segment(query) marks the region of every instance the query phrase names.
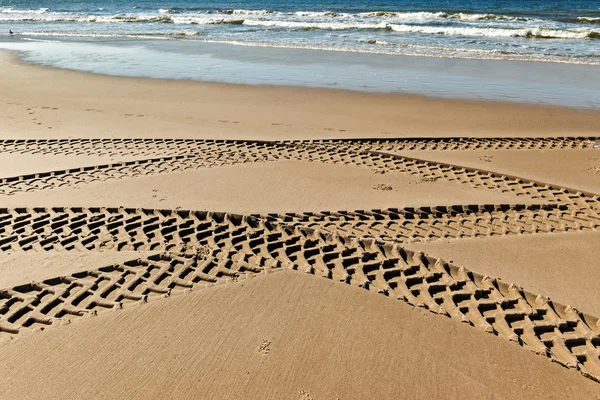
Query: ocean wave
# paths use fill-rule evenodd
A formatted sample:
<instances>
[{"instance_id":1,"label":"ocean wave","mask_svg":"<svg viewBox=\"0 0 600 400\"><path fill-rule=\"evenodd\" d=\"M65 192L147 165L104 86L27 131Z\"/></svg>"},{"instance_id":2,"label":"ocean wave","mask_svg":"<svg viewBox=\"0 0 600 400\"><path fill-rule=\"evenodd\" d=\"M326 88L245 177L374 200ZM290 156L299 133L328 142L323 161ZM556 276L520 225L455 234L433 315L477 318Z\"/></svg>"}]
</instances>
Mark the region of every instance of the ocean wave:
<instances>
[{"instance_id":1,"label":"ocean wave","mask_svg":"<svg viewBox=\"0 0 600 400\"><path fill-rule=\"evenodd\" d=\"M436 12L400 12L378 11L372 11L374 12L360 13L356 15L371 17L377 17L398 18L408 20L413 20L417 21L421 20L448 19L472 21L530 21L533 19L522 17L491 14L452 13L447 13L442 11Z\"/></svg>"},{"instance_id":2,"label":"ocean wave","mask_svg":"<svg viewBox=\"0 0 600 400\"><path fill-rule=\"evenodd\" d=\"M573 23L583 24L594 25L600 25L600 17L576 17L574 18L563 18L559 19L560 22Z\"/></svg>"},{"instance_id":3,"label":"ocean wave","mask_svg":"<svg viewBox=\"0 0 600 400\"><path fill-rule=\"evenodd\" d=\"M191 19L196 18L201 18L243 16L266 18L265 20L288 22L303 22L307 20L314 22L325 21L333 19L343 22L361 22L375 24L383 22L394 23L411 23L420 24L442 20L485 21L530 21L529 19L491 14L468 14L464 13L450 14L443 12L380 12L352 13L340 13L329 11L309 11L281 12L269 10L254 10L236 9L212 11L192 12L184 8L163 8L156 10L156 14L143 14L139 13L133 14L100 15L81 13L71 13L49 12L48 8L36 10L16 10L11 8L1 9L3 14L14 14L10 16L0 16L0 21L18 21L51 22L68 20L72 21L89 22L90 20L101 21L119 20L125 22L156 22L154 18L169 16L174 14ZM44 14L32 20L30 14Z\"/></svg>"},{"instance_id":4,"label":"ocean wave","mask_svg":"<svg viewBox=\"0 0 600 400\"><path fill-rule=\"evenodd\" d=\"M132 23L153 23L151 22L173 23L173 19L167 15L136 15L138 14L125 15L121 14L109 16L104 16L86 15L80 16L67 13L54 13L49 15L39 16L28 15L24 16L4 16L0 15L0 22L71 22L92 23L99 22Z\"/></svg>"},{"instance_id":5,"label":"ocean wave","mask_svg":"<svg viewBox=\"0 0 600 400\"><path fill-rule=\"evenodd\" d=\"M8 7L4 8L0 7L0 14L42 14L47 12L51 9L47 8L40 8L35 10L29 9L25 10L15 9L11 7Z\"/></svg>"},{"instance_id":6,"label":"ocean wave","mask_svg":"<svg viewBox=\"0 0 600 400\"><path fill-rule=\"evenodd\" d=\"M143 33L121 33L115 34L93 33L88 33L46 32L33 31L29 32L22 32L21 35L31 36L30 38L24 37L20 40L40 40L35 37L58 37L81 38L107 38L105 39L117 38L156 39L160 39L164 40L171 39L179 39L183 37L197 37L201 36L201 31L165 32Z\"/></svg>"},{"instance_id":7,"label":"ocean wave","mask_svg":"<svg viewBox=\"0 0 600 400\"><path fill-rule=\"evenodd\" d=\"M494 28L464 27L440 27L428 26L398 25L393 24L389 26L392 31L400 33L417 33L458 36L493 37L516 37L529 38L552 39L595 39L599 38L600 32L588 29L570 30L562 30L542 28L541 27L535 28L508 29Z\"/></svg>"},{"instance_id":8,"label":"ocean wave","mask_svg":"<svg viewBox=\"0 0 600 400\"><path fill-rule=\"evenodd\" d=\"M276 12L269 10L254 10L234 9L230 9L226 10L219 11L219 14L220 13L228 15L265 15L276 14Z\"/></svg>"},{"instance_id":9,"label":"ocean wave","mask_svg":"<svg viewBox=\"0 0 600 400\"><path fill-rule=\"evenodd\" d=\"M293 13L293 15L299 17L322 18L346 18L351 17L354 15L358 15L360 14L339 13L331 11L298 11Z\"/></svg>"},{"instance_id":10,"label":"ocean wave","mask_svg":"<svg viewBox=\"0 0 600 400\"><path fill-rule=\"evenodd\" d=\"M353 30L380 30L404 34L418 34L481 37L513 37L547 39L600 39L600 30L589 28L558 29L541 26L533 27L505 26L478 26L468 25L458 26L446 25L418 24L372 20L349 20L345 19L315 20L291 20L270 18L250 17L244 18L242 12L228 14L172 14L168 13L154 14L123 14L107 16L75 16L67 14L53 13L46 15L6 16L0 15L0 21L47 22L128 23L160 23L184 25L236 25L306 31L311 30L328 30L332 31ZM233 10L246 12L248 10Z\"/></svg>"},{"instance_id":11,"label":"ocean wave","mask_svg":"<svg viewBox=\"0 0 600 400\"><path fill-rule=\"evenodd\" d=\"M600 39L600 32L591 29L561 30L540 27L532 28L521 28L515 29L471 27L431 26L392 24L382 22L377 24L337 22L312 22L284 21L252 19L237 20L233 23L251 26L256 26L291 29L307 30L385 30L400 33L414 33L459 36L490 37L514 37L548 39ZM210 24L232 23L231 20L212 20Z\"/></svg>"},{"instance_id":12,"label":"ocean wave","mask_svg":"<svg viewBox=\"0 0 600 400\"><path fill-rule=\"evenodd\" d=\"M394 24L425 24L432 22L445 24L454 22L467 24L472 23L517 23L539 24L560 22L570 24L600 25L600 17L586 16L542 19L517 15L508 15L489 13L450 12L440 11L434 12L426 11L404 12L394 11L340 12L327 10L319 11L300 11L287 12L264 9L260 10L238 9L208 10L196 7L171 7L152 10L147 8L143 8L146 14L137 12L120 19L127 22L139 22L152 21L156 16L175 15L191 18L203 18L237 16L258 17L267 20L291 22L303 22L307 20L314 22L324 22L332 20L377 24L383 22ZM118 20L123 15L103 15L103 9L99 8L94 12L56 12L48 8L30 9L19 9L11 7L0 7L0 21L19 21L50 22L67 20L85 22L92 19L99 20Z\"/></svg>"},{"instance_id":13,"label":"ocean wave","mask_svg":"<svg viewBox=\"0 0 600 400\"><path fill-rule=\"evenodd\" d=\"M241 9L237 10L225 10L219 11L216 13L245 15L264 15L287 16L293 15L298 17L321 18L395 18L406 20L413 20L417 22L421 20L446 19L481 21L490 21L494 20L503 21L529 21L533 19L519 16L511 16L492 14L449 13L441 11L437 12L405 12L383 11L375 11L356 13L352 13L336 12L327 10L323 11L307 11L281 12L269 10L248 10Z\"/></svg>"},{"instance_id":14,"label":"ocean wave","mask_svg":"<svg viewBox=\"0 0 600 400\"><path fill-rule=\"evenodd\" d=\"M155 22L168 23L172 23L173 19L169 16L149 16L127 15L116 15L118 16L113 16L108 19L108 21L115 21L132 23L139 22L150 23ZM107 20L102 18L96 18L96 22L99 20Z\"/></svg>"},{"instance_id":15,"label":"ocean wave","mask_svg":"<svg viewBox=\"0 0 600 400\"><path fill-rule=\"evenodd\" d=\"M243 25L284 28L306 30L318 29L321 30L349 30L353 29L374 30L389 30L390 26L384 22L378 24L356 23L354 24L342 22L335 22L331 23L325 22L317 22L309 23L294 21L257 20L248 19L243 21Z\"/></svg>"}]
</instances>

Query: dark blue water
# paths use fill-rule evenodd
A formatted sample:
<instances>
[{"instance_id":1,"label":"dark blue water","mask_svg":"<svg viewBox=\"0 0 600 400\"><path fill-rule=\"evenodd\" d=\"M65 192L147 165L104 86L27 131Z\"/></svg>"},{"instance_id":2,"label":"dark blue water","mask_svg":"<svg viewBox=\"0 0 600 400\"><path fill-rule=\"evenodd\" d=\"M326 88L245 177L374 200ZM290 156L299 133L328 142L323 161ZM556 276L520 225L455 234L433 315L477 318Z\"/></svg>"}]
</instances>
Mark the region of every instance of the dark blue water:
<instances>
[{"instance_id":1,"label":"dark blue water","mask_svg":"<svg viewBox=\"0 0 600 400\"><path fill-rule=\"evenodd\" d=\"M595 64L600 63L600 0L542 1L513 0L491 1L484 0L426 1L403 0L311 1L218 1L176 0L163 1L0 0L0 32L15 31L23 38L91 38L135 40L153 38L187 40L281 47L462 58L525 60Z\"/></svg>"}]
</instances>

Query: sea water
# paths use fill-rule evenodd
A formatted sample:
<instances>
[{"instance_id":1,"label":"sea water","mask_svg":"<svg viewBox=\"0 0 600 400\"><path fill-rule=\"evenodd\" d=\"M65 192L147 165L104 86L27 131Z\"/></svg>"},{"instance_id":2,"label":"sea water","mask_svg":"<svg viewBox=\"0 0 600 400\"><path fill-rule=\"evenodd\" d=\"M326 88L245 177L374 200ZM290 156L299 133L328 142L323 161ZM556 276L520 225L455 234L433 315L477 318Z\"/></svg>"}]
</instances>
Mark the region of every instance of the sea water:
<instances>
[{"instance_id":1,"label":"sea water","mask_svg":"<svg viewBox=\"0 0 600 400\"><path fill-rule=\"evenodd\" d=\"M0 0L0 48L22 51L26 60L59 67L122 75L244 83L301 85L372 91L405 92L441 96L525 101L588 107L600 107L600 4L598 0L544 1L497 0L415 1L411 0L305 1L226 1L222 2L190 0L146 1Z\"/></svg>"}]
</instances>

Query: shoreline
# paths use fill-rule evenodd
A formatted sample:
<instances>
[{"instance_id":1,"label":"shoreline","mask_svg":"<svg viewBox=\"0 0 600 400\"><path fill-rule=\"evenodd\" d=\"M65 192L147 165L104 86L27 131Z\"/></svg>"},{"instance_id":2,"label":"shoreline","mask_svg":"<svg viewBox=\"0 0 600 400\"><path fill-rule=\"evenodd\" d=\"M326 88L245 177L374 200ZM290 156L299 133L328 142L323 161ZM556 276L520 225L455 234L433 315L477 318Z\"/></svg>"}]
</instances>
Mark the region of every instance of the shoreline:
<instances>
[{"instance_id":1,"label":"shoreline","mask_svg":"<svg viewBox=\"0 0 600 400\"><path fill-rule=\"evenodd\" d=\"M600 110L600 101L597 96L600 86L593 77L597 75L598 67L586 65L574 65L509 61L499 65L496 60L420 57L395 55L354 53L268 47L252 47L191 41L136 40L132 41L28 41L16 39L0 43L0 48L20 52L22 60L38 65L104 75L136 78L145 77L160 79L266 86L286 86L312 88L349 90L362 93L403 94L449 99L501 101Z\"/></svg>"},{"instance_id":2,"label":"shoreline","mask_svg":"<svg viewBox=\"0 0 600 400\"><path fill-rule=\"evenodd\" d=\"M358 92L341 89L328 89L271 85L250 85L165 79L110 76L37 65L22 61L15 52L1 51L0 56L0 86L5 94L0 119L2 123L1 138L106 137L168 137L222 139L272 139L276 140L346 138L505 136L584 136L597 135L600 124L600 110L521 103L439 98L408 94Z\"/></svg>"}]
</instances>

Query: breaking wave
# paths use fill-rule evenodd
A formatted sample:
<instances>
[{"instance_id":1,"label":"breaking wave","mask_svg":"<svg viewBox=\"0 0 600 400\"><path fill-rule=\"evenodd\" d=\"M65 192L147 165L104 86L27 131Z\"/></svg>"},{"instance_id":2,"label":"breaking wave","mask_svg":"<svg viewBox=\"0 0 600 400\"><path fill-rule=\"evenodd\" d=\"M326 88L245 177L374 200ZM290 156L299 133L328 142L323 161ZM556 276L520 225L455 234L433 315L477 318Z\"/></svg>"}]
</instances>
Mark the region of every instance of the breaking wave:
<instances>
[{"instance_id":1,"label":"breaking wave","mask_svg":"<svg viewBox=\"0 0 600 400\"><path fill-rule=\"evenodd\" d=\"M155 23L201 25L241 25L292 30L329 30L333 31L348 30L383 30L397 33L481 37L514 37L548 39L600 39L600 31L590 27L574 27L563 29L540 26L525 26L510 25L504 26L426 24L426 21L437 18L473 21L520 21L525 19L518 17L510 17L492 14L452 14L421 12L413 13L373 12L353 14L342 14L331 12L316 12L300 11L292 13L279 13L268 10L227 10L210 13L181 14L172 9L160 9L157 14L81 15L51 12L47 9L29 10L5 9L1 10L0 21L25 22L70 22L93 23ZM596 18L578 17L578 21L586 18L587 24L600 23L600 18Z\"/></svg>"}]
</instances>

